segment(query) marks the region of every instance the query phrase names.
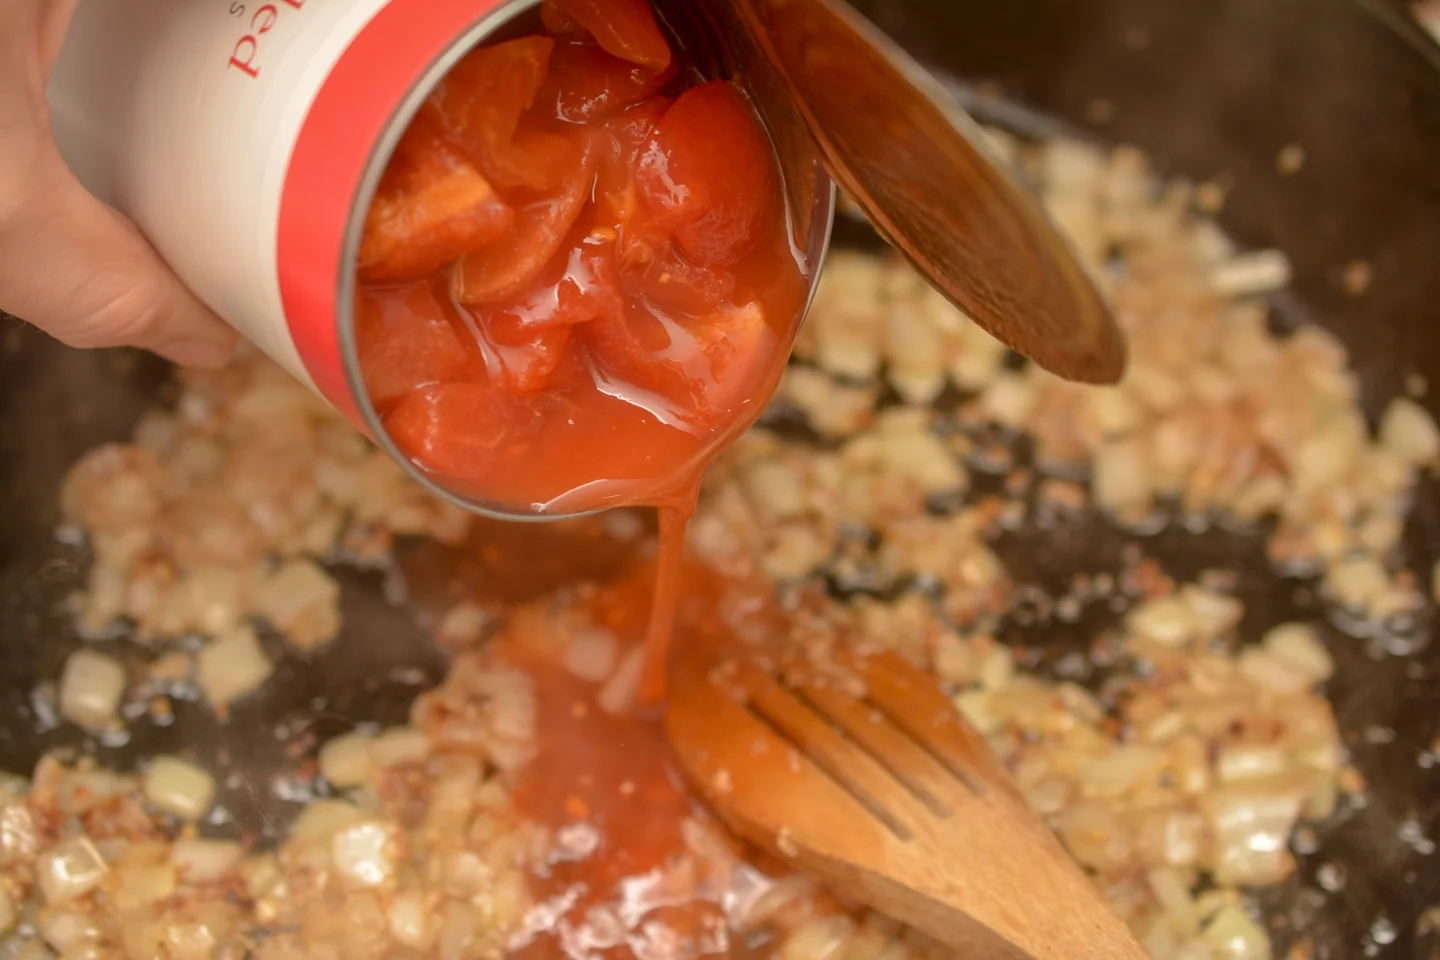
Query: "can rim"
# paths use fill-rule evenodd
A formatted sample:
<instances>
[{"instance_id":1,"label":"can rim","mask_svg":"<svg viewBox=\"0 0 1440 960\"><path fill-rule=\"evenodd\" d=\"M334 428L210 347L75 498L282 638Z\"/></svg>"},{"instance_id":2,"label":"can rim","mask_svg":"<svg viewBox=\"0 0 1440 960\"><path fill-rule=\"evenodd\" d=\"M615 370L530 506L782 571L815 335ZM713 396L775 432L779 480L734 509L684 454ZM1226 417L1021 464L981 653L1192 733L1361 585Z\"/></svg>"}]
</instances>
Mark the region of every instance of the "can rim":
<instances>
[{"instance_id":1,"label":"can rim","mask_svg":"<svg viewBox=\"0 0 1440 960\"><path fill-rule=\"evenodd\" d=\"M356 267L366 216L388 161L405 130L430 92L471 48L518 17L539 6L541 0L503 0L454 40L422 71L388 119L381 135L373 143L352 201L340 252L335 302L338 345L349 398L372 440L403 467L407 474L429 492L462 509L488 518L518 522L541 523L591 516L606 509L577 512L544 512L544 504L531 504L531 511L524 512L461 494L445 486L411 460L389 435L368 395L363 379L355 333ZM801 315L802 325L814 300L833 233L837 191L817 152L813 168L816 186L814 208L811 212L811 236L794 245L812 267Z\"/></svg>"}]
</instances>

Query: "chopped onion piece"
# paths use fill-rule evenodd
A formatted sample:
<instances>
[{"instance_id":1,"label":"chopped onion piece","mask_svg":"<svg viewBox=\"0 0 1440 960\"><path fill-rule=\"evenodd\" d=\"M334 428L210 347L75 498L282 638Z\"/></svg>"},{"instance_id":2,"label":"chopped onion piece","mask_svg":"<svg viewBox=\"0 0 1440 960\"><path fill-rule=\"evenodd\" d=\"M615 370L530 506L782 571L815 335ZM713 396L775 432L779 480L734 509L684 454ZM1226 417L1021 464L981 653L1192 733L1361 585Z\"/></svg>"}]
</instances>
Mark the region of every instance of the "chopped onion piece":
<instances>
[{"instance_id":1,"label":"chopped onion piece","mask_svg":"<svg viewBox=\"0 0 1440 960\"><path fill-rule=\"evenodd\" d=\"M434 940L435 931L430 919L432 911L421 894L414 891L402 891L392 898L387 915L388 925L391 936L403 946L419 951L425 951Z\"/></svg>"},{"instance_id":2,"label":"chopped onion piece","mask_svg":"<svg viewBox=\"0 0 1440 960\"><path fill-rule=\"evenodd\" d=\"M339 584L317 564L310 560L296 559L284 564L260 584L257 597L257 609L288 640L302 651L313 651L334 639L340 629Z\"/></svg>"},{"instance_id":3,"label":"chopped onion piece","mask_svg":"<svg viewBox=\"0 0 1440 960\"><path fill-rule=\"evenodd\" d=\"M1325 589L1333 600L1345 607L1363 613L1369 612L1382 603L1389 590L1389 578L1385 568L1375 557L1362 555L1346 559L1329 568L1325 578Z\"/></svg>"},{"instance_id":4,"label":"chopped onion piece","mask_svg":"<svg viewBox=\"0 0 1440 960\"><path fill-rule=\"evenodd\" d=\"M1002 426L1015 430L1023 429L1038 400L1038 394L1033 380L1020 374L1006 372L995 377L985 389L980 398L981 409L990 420Z\"/></svg>"},{"instance_id":5,"label":"chopped onion piece","mask_svg":"<svg viewBox=\"0 0 1440 960\"><path fill-rule=\"evenodd\" d=\"M42 938L53 948L62 952L64 960L72 956L90 956L85 951L85 947L92 947L101 934L95 922L84 914L65 910L44 909L38 912L36 927Z\"/></svg>"},{"instance_id":6,"label":"chopped onion piece","mask_svg":"<svg viewBox=\"0 0 1440 960\"><path fill-rule=\"evenodd\" d=\"M421 762L429 758L432 750L432 744L429 738L419 731L408 727L397 727L382 732L370 743L370 756L373 763L383 769L411 763Z\"/></svg>"},{"instance_id":7,"label":"chopped onion piece","mask_svg":"<svg viewBox=\"0 0 1440 960\"><path fill-rule=\"evenodd\" d=\"M846 945L854 930L854 922L845 916L816 917L805 921L786 938L779 951L780 960L838 960L843 956Z\"/></svg>"},{"instance_id":8,"label":"chopped onion piece","mask_svg":"<svg viewBox=\"0 0 1440 960\"><path fill-rule=\"evenodd\" d=\"M1238 783L1216 789L1202 798L1201 805L1209 823L1213 841L1211 871L1217 883L1224 885L1266 885L1276 883L1290 874L1295 863L1288 849L1290 835L1300 815L1304 801L1314 783L1312 774L1300 776L1284 775Z\"/></svg>"},{"instance_id":9,"label":"chopped onion piece","mask_svg":"<svg viewBox=\"0 0 1440 960\"><path fill-rule=\"evenodd\" d=\"M60 713L68 720L88 730L97 731L105 729L115 724L118 718L118 709L126 688L127 676L124 666L112 658L89 649L74 651L67 659L61 677L59 697Z\"/></svg>"},{"instance_id":10,"label":"chopped onion piece","mask_svg":"<svg viewBox=\"0 0 1440 960\"><path fill-rule=\"evenodd\" d=\"M302 842L321 842L328 843L337 831L362 819L365 815L352 804L337 800L319 800L308 804L291 826L291 839Z\"/></svg>"},{"instance_id":11,"label":"chopped onion piece","mask_svg":"<svg viewBox=\"0 0 1440 960\"><path fill-rule=\"evenodd\" d=\"M395 829L387 823L376 820L364 820L341 828L334 835L331 841L331 857L336 867L353 887L379 887L390 881L398 869L398 841Z\"/></svg>"},{"instance_id":12,"label":"chopped onion piece","mask_svg":"<svg viewBox=\"0 0 1440 960\"><path fill-rule=\"evenodd\" d=\"M37 835L33 816L28 807L21 803L10 803L0 808L0 866L8 866L29 862L39 848L39 839Z\"/></svg>"},{"instance_id":13,"label":"chopped onion piece","mask_svg":"<svg viewBox=\"0 0 1440 960\"><path fill-rule=\"evenodd\" d=\"M1280 773L1284 770L1287 761L1284 749L1279 744L1235 744L1222 748L1216 759L1216 774L1221 783L1226 783L1269 776Z\"/></svg>"},{"instance_id":14,"label":"chopped onion piece","mask_svg":"<svg viewBox=\"0 0 1440 960\"><path fill-rule=\"evenodd\" d=\"M1128 617L1128 625L1135 633L1160 645L1173 648L1182 647L1193 639L1195 633L1196 619L1191 605L1179 596L1168 596L1149 601L1136 608Z\"/></svg>"},{"instance_id":15,"label":"chopped onion piece","mask_svg":"<svg viewBox=\"0 0 1440 960\"><path fill-rule=\"evenodd\" d=\"M1187 939L1199 932L1200 922L1189 887L1182 875L1174 868L1164 867L1149 871L1146 878L1149 886L1176 931Z\"/></svg>"},{"instance_id":16,"label":"chopped onion piece","mask_svg":"<svg viewBox=\"0 0 1440 960\"><path fill-rule=\"evenodd\" d=\"M1306 676L1312 684L1327 681L1334 673L1334 661L1315 629L1307 624L1287 623L1276 627L1267 633L1262 641L1263 646L1271 653L1292 665Z\"/></svg>"},{"instance_id":17,"label":"chopped onion piece","mask_svg":"<svg viewBox=\"0 0 1440 960\"><path fill-rule=\"evenodd\" d=\"M148 906L173 895L177 884L177 869L173 862L135 865L116 868L115 873L118 879L115 895L116 905L122 910L131 910Z\"/></svg>"},{"instance_id":18,"label":"chopped onion piece","mask_svg":"<svg viewBox=\"0 0 1440 960\"><path fill-rule=\"evenodd\" d=\"M1276 693L1289 695L1302 692L1314 685L1314 678L1303 668L1265 648L1251 648L1243 651L1237 663L1240 673L1258 687Z\"/></svg>"},{"instance_id":19,"label":"chopped onion piece","mask_svg":"<svg viewBox=\"0 0 1440 960\"><path fill-rule=\"evenodd\" d=\"M578 678L594 683L601 683L614 673L618 657L619 644L614 635L606 631L595 629L579 630L571 638L564 652L562 660L564 667ZM793 471L786 471L790 476L794 477Z\"/></svg>"},{"instance_id":20,"label":"chopped onion piece","mask_svg":"<svg viewBox=\"0 0 1440 960\"><path fill-rule=\"evenodd\" d=\"M207 771L174 757L157 757L151 764L144 777L143 790L147 799L158 808L183 820L194 821L204 816L210 809L214 801L216 786L214 779Z\"/></svg>"},{"instance_id":21,"label":"chopped onion piece","mask_svg":"<svg viewBox=\"0 0 1440 960\"><path fill-rule=\"evenodd\" d=\"M1199 861L1207 840L1207 824L1199 814L1186 810L1153 811L1142 821L1139 833L1139 842L1143 858L1151 864L1175 867L1190 867Z\"/></svg>"},{"instance_id":22,"label":"chopped onion piece","mask_svg":"<svg viewBox=\"0 0 1440 960\"><path fill-rule=\"evenodd\" d=\"M243 847L239 843L200 839L182 839L175 842L171 851L171 859L183 881L191 883L209 883L223 879L237 867L244 855Z\"/></svg>"},{"instance_id":23,"label":"chopped onion piece","mask_svg":"<svg viewBox=\"0 0 1440 960\"><path fill-rule=\"evenodd\" d=\"M1219 911L1205 928L1202 938L1209 946L1214 960L1270 960L1271 952L1269 938L1263 928L1237 907L1227 906Z\"/></svg>"},{"instance_id":24,"label":"chopped onion piece","mask_svg":"<svg viewBox=\"0 0 1440 960\"><path fill-rule=\"evenodd\" d=\"M1290 262L1283 252L1273 249L1238 255L1218 265L1210 271L1210 281L1212 289L1223 296L1240 297L1258 296L1275 292L1289 283L1291 274Z\"/></svg>"},{"instance_id":25,"label":"chopped onion piece","mask_svg":"<svg viewBox=\"0 0 1440 960\"><path fill-rule=\"evenodd\" d=\"M1401 397L1392 401L1382 417L1380 428L1381 443L1404 462L1413 467L1423 467L1435 462L1440 455L1440 429L1425 408L1409 398Z\"/></svg>"},{"instance_id":26,"label":"chopped onion piece","mask_svg":"<svg viewBox=\"0 0 1440 960\"><path fill-rule=\"evenodd\" d=\"M332 786L343 790L361 785L369 778L372 764L371 750L373 738L363 733L351 733L331 740L324 744L319 753L319 766L321 774Z\"/></svg>"},{"instance_id":27,"label":"chopped onion piece","mask_svg":"<svg viewBox=\"0 0 1440 960\"><path fill-rule=\"evenodd\" d=\"M63 904L84 896L96 889L104 882L108 869L100 853L88 838L81 837L62 842L41 856L37 864L38 881L48 904Z\"/></svg>"},{"instance_id":28,"label":"chopped onion piece","mask_svg":"<svg viewBox=\"0 0 1440 960\"><path fill-rule=\"evenodd\" d=\"M233 703L258 689L273 673L273 665L261 646L255 633L250 628L241 628L208 644L197 656L197 679L204 695L214 709L222 713Z\"/></svg>"}]
</instances>

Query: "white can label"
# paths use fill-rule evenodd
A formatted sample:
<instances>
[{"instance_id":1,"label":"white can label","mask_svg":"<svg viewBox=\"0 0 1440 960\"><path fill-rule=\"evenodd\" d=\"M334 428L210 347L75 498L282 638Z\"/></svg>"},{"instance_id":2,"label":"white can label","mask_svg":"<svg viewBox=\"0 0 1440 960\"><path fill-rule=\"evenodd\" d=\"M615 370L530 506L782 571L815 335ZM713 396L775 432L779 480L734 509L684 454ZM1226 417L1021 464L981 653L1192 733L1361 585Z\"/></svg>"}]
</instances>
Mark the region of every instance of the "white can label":
<instances>
[{"instance_id":1,"label":"white can label","mask_svg":"<svg viewBox=\"0 0 1440 960\"><path fill-rule=\"evenodd\" d=\"M181 277L208 304L296 376L339 406L354 411L338 337L339 293L349 280L341 260L348 223L375 149L412 91L458 44L529 2L496 0L81 0L48 89L57 140L71 168L93 192L132 218Z\"/></svg>"}]
</instances>

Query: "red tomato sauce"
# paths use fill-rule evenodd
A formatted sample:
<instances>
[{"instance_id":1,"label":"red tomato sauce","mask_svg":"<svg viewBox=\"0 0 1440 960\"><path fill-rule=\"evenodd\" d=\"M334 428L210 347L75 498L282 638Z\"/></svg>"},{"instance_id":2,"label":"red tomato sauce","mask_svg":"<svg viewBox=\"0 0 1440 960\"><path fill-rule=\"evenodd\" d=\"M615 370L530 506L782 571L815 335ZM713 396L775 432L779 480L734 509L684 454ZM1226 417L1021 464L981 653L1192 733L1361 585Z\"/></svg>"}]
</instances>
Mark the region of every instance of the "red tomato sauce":
<instances>
[{"instance_id":1,"label":"red tomato sauce","mask_svg":"<svg viewBox=\"0 0 1440 960\"><path fill-rule=\"evenodd\" d=\"M543 7L544 32L472 51L441 82L404 135L385 172L367 221L360 257L356 340L366 387L388 433L411 460L449 488L495 505L569 513L619 504L683 502L700 471L719 446L753 420L778 380L809 285L792 247L778 165L764 129L744 93L726 81L690 83L645 0L554 0Z\"/></svg>"},{"instance_id":2,"label":"red tomato sauce","mask_svg":"<svg viewBox=\"0 0 1440 960\"><path fill-rule=\"evenodd\" d=\"M493 613L503 625L485 649L491 663L524 671L534 684L537 755L512 780L514 811L521 821L547 827L552 845L527 878L533 905L506 955L514 960L546 960L752 957L758 959L781 955L781 935L770 920L743 928L737 925L763 892L794 869L729 836L709 815L672 765L659 712L606 704L605 688L624 672L623 662L649 631L656 562L640 554L637 540L616 541L606 533L604 522L594 518L536 529L482 521L459 550L425 543L406 557L407 578L438 594L420 601L443 611L460 596ZM790 635L792 621L767 584L728 577L693 561L677 565L684 597L676 622L690 652L748 647L758 638ZM566 666L569 616L555 617L562 608L618 642L609 678L585 680ZM685 871L694 849L685 836L689 822L707 823L743 863L735 874ZM842 915L846 907L819 889L791 902L771 920L794 927L808 917Z\"/></svg>"},{"instance_id":3,"label":"red tomato sauce","mask_svg":"<svg viewBox=\"0 0 1440 960\"><path fill-rule=\"evenodd\" d=\"M363 381L386 431L411 461L447 488L493 505L525 511L574 513L623 504L652 504L662 508L662 546L644 687L649 700L663 694L663 657L678 592L684 528L703 469L720 449L755 419L778 382L804 307L809 280L794 249L779 167L764 127L740 88L724 80L704 82L681 64L645 0L546 0L540 33L470 51L429 97L395 149L369 213L359 255L356 338Z\"/></svg>"}]
</instances>

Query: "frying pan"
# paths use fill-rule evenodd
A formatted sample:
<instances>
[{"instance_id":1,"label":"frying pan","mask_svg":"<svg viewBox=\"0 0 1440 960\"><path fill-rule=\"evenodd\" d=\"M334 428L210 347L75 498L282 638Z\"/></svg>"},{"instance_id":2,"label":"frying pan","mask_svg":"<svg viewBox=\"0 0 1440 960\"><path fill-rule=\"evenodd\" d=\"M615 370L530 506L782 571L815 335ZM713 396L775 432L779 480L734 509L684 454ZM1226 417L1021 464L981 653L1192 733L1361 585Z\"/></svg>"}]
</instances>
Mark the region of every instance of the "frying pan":
<instances>
[{"instance_id":1,"label":"frying pan","mask_svg":"<svg viewBox=\"0 0 1440 960\"><path fill-rule=\"evenodd\" d=\"M857 6L920 58L957 81L980 117L1039 133L1060 129L1146 149L1162 175L1232 182L1222 224L1241 244L1284 249L1294 266L1294 288L1273 304L1276 329L1317 322L1337 334L1349 349L1372 420L1411 374L1434 385L1422 402L1440 409L1440 130L1440 52L1409 22L1400 5L1374 0L1051 0L858 0ZM0 317L0 768L26 773L44 751L68 745L116 765L159 752L188 752L220 762L223 803L233 819L213 829L275 836L294 810L294 793L272 788L295 738L324 738L364 722L403 721L411 698L443 673L443 660L409 609L388 601L397 571L340 571L347 628L337 645L307 662L284 660L274 679L221 726L199 707L180 704L175 724L164 727L135 724L126 743L84 743L31 700L36 684L53 679L76 640L63 601L84 582L85 553L56 539L58 487L69 463L94 445L127 437L138 415L172 389L163 363L128 351L81 353L64 349L13 319ZM1440 901L1440 863L1426 839L1440 837L1440 650L1427 645L1437 619L1432 607L1398 648L1326 630L1339 669L1328 690L1354 762L1370 784L1365 804L1347 805L1297 854L1301 868L1288 884L1261 896L1279 955L1300 935L1313 941L1315 958L1440 958L1440 939L1422 916ZM1283 620L1321 618L1308 582L1277 577L1265 561L1262 536L1168 530L1142 540L1142 547L1178 579L1218 566L1239 571L1247 637ZM1115 569L1126 537L1093 515L1051 529L1011 534L996 547L1017 581L1061 584L1077 571ZM1440 488L1432 478L1420 489L1406 539L1414 568L1425 580L1440 554ZM1106 624L1090 621L1035 631L1011 626L1006 637L1041 648L1040 670ZM1371 263L1374 281L1361 297L1343 291L1341 268L1355 259ZM1281 175L1274 158L1289 143L1303 146L1306 162L1297 174ZM853 226L841 232L842 242L874 243Z\"/></svg>"}]
</instances>

